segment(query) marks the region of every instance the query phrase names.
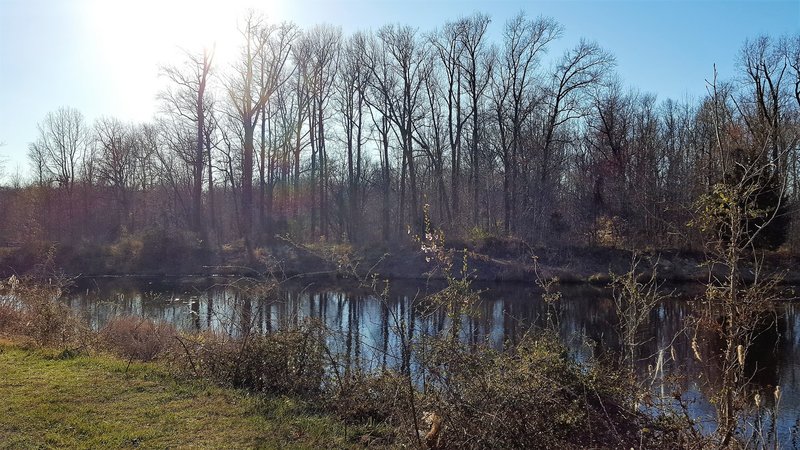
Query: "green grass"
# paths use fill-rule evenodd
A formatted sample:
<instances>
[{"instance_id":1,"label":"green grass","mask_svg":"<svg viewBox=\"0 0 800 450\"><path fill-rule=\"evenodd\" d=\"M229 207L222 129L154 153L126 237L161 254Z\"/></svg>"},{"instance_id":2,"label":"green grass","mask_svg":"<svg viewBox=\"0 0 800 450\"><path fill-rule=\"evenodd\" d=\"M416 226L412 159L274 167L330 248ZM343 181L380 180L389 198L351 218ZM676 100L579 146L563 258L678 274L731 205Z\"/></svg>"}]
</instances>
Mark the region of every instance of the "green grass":
<instances>
[{"instance_id":1,"label":"green grass","mask_svg":"<svg viewBox=\"0 0 800 450\"><path fill-rule=\"evenodd\" d=\"M175 380L154 364L132 364L126 373L127 362L107 356L82 356L61 360L57 352L46 350L27 350L0 340L0 448L341 448L355 445L360 437L351 429L346 440L344 426L333 418L306 413L298 402L287 398L257 399L237 391L215 387L205 383Z\"/></svg>"}]
</instances>

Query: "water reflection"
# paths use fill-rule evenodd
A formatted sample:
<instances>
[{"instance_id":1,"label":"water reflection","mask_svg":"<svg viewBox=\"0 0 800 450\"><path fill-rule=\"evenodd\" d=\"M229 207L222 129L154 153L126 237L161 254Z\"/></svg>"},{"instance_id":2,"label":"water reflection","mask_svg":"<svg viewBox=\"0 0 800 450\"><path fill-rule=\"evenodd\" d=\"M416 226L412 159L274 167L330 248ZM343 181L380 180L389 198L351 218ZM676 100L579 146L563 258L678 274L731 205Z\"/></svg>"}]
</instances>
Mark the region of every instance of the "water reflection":
<instances>
[{"instance_id":1,"label":"water reflection","mask_svg":"<svg viewBox=\"0 0 800 450\"><path fill-rule=\"evenodd\" d=\"M299 284L284 285L278 292L255 293L232 286L216 285L179 286L126 280L93 283L76 290L64 300L83 312L94 328L100 328L115 315L132 315L166 321L186 330L213 330L234 334L246 326L265 332L313 318L325 324L332 332L329 345L348 365L369 370L388 367L399 370L414 370L414 362L404 356L401 343L410 336L437 335L449 328L451 319L443 309L431 308L423 298L443 286L433 284L393 283L387 298L381 299L368 290L351 285ZM676 377L690 404L692 415L712 418L713 410L700 388L701 364L694 358L690 340L684 332L692 307L689 294L667 301L653 310L649 327L639 335L641 346L635 369L666 396ZM784 392L779 407L779 436L782 443L793 444L800 412L800 318L797 303L777 306L776 314L777 324L760 335L746 362L753 373L753 382L769 394L779 384ZM543 326L549 310L538 289L518 284L475 285L481 290L480 299L471 315L461 317L460 339L473 344L484 343L498 349L518 340L530 329ZM575 359L582 360L592 357L616 358L621 344L615 330L614 304L607 289L592 286L562 287L563 298L550 313L558 333ZM714 343L706 343L705 351L714 352Z\"/></svg>"}]
</instances>

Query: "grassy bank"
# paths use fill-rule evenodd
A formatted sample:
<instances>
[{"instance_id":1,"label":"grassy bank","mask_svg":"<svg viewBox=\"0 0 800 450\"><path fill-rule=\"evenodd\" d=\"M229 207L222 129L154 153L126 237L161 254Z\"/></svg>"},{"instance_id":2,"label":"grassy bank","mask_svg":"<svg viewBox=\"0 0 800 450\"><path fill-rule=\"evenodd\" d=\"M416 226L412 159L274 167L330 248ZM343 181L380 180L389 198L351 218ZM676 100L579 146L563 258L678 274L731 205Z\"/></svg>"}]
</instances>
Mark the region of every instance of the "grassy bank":
<instances>
[{"instance_id":1,"label":"grassy bank","mask_svg":"<svg viewBox=\"0 0 800 450\"><path fill-rule=\"evenodd\" d=\"M349 446L343 425L335 420L307 413L300 404L288 398L257 399L234 390L218 388L202 382L175 380L154 364L133 363L106 356L81 356L63 359L56 351L26 349L8 341L0 342L0 448L124 448L128 447L147 448L340 448Z\"/></svg>"}]
</instances>

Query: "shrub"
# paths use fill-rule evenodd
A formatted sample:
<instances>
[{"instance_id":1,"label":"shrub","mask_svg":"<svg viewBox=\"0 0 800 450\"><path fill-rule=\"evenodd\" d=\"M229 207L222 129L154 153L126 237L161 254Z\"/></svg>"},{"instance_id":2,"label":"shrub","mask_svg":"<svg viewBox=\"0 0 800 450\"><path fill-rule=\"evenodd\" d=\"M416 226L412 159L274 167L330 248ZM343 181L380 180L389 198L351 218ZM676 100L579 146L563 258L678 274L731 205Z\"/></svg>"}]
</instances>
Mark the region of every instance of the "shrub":
<instances>
[{"instance_id":1,"label":"shrub","mask_svg":"<svg viewBox=\"0 0 800 450\"><path fill-rule=\"evenodd\" d=\"M209 258L209 250L206 242L201 241L196 233L185 231L172 231L159 228L151 228L142 233L141 237L143 245L140 263L145 270L155 267L166 273L192 271L194 265L206 263Z\"/></svg>"},{"instance_id":2,"label":"shrub","mask_svg":"<svg viewBox=\"0 0 800 450\"><path fill-rule=\"evenodd\" d=\"M321 392L325 376L325 345L322 327L312 321L292 329L275 331L264 335L249 333L237 338L215 332L205 332L182 340L183 352L177 354L179 366L185 371L191 370L194 375L215 380L223 384L259 393L313 395Z\"/></svg>"},{"instance_id":3,"label":"shrub","mask_svg":"<svg viewBox=\"0 0 800 450\"><path fill-rule=\"evenodd\" d=\"M77 273L102 274L107 272L106 264L108 259L104 246L89 240L85 240L74 244L60 244L57 250L55 264L72 273ZM121 263L125 261L124 257L116 255L117 263Z\"/></svg>"},{"instance_id":4,"label":"shrub","mask_svg":"<svg viewBox=\"0 0 800 450\"><path fill-rule=\"evenodd\" d=\"M137 269L137 265L141 258L144 245L141 239L137 236L123 232L115 243L109 246L108 250L109 254L110 268L114 268L121 272L128 272Z\"/></svg>"},{"instance_id":5,"label":"shrub","mask_svg":"<svg viewBox=\"0 0 800 450\"><path fill-rule=\"evenodd\" d=\"M406 377L396 372L387 370L377 373L367 373L358 371L342 380L341 386L336 387L329 405L337 415L348 422L359 423L381 422L397 424L398 419L403 418L403 410L408 407L405 391L408 381Z\"/></svg>"},{"instance_id":6,"label":"shrub","mask_svg":"<svg viewBox=\"0 0 800 450\"><path fill-rule=\"evenodd\" d=\"M5 324L4 328L9 332L31 338L37 346L59 346L65 349L86 347L90 329L67 304L61 303L59 299L67 282L59 278L50 279L46 282L27 279L23 280L12 277L4 283L1 290L5 293L2 306Z\"/></svg>"},{"instance_id":7,"label":"shrub","mask_svg":"<svg viewBox=\"0 0 800 450\"><path fill-rule=\"evenodd\" d=\"M20 313L18 309L15 305L12 298L6 295L0 294L0 332L10 332L14 326L20 322Z\"/></svg>"},{"instance_id":8,"label":"shrub","mask_svg":"<svg viewBox=\"0 0 800 450\"><path fill-rule=\"evenodd\" d=\"M476 349L451 340L431 340L424 362L428 374L428 383L423 408L440 417L445 428L439 439L447 448L512 448L631 447L639 447L641 437L639 432L648 419L643 415L624 408L628 401L625 380L611 372L603 372L596 365L581 366L569 358L564 347L553 336L543 335L536 338L528 337L510 351L502 352L483 347Z\"/></svg>"},{"instance_id":9,"label":"shrub","mask_svg":"<svg viewBox=\"0 0 800 450\"><path fill-rule=\"evenodd\" d=\"M118 272L140 272L179 273L195 270L197 265L208 263L210 257L210 251L206 242L201 241L196 233L185 231L175 231L154 227L132 234L123 232L115 243L107 247L109 267Z\"/></svg>"},{"instance_id":10,"label":"shrub","mask_svg":"<svg viewBox=\"0 0 800 450\"><path fill-rule=\"evenodd\" d=\"M591 241L602 247L617 248L624 248L625 244L625 239L627 227L626 221L618 216L609 217L604 215L597 218L590 232L590 237Z\"/></svg>"},{"instance_id":11,"label":"shrub","mask_svg":"<svg viewBox=\"0 0 800 450\"><path fill-rule=\"evenodd\" d=\"M126 316L114 318L100 330L100 338L104 345L113 352L123 357L131 360L148 361L154 360L169 350L175 343L174 337L177 333L173 325L165 323L153 321L138 317Z\"/></svg>"},{"instance_id":12,"label":"shrub","mask_svg":"<svg viewBox=\"0 0 800 450\"><path fill-rule=\"evenodd\" d=\"M487 229L476 226L474 226L467 231L467 240L475 243L486 240L490 238L495 238L496 236L488 231Z\"/></svg>"},{"instance_id":13,"label":"shrub","mask_svg":"<svg viewBox=\"0 0 800 450\"><path fill-rule=\"evenodd\" d=\"M51 247L49 243L39 240L31 240L23 243L18 247L6 250L0 262L0 274L5 273L7 277L12 273L24 274L34 270L36 267L46 256Z\"/></svg>"}]
</instances>

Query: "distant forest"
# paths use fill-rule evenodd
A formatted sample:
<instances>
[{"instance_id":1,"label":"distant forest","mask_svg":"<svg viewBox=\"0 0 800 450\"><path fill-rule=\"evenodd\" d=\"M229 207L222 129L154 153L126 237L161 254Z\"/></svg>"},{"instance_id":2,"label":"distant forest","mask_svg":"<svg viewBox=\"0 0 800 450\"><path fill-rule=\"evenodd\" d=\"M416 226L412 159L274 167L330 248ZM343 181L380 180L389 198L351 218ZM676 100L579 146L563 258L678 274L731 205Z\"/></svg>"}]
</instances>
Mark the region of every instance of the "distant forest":
<instances>
[{"instance_id":1,"label":"distant forest","mask_svg":"<svg viewBox=\"0 0 800 450\"><path fill-rule=\"evenodd\" d=\"M517 15L499 26L484 14L473 14L428 31L397 24L346 36L334 25L302 29L290 23L271 23L256 13L249 13L240 20L241 51L234 65L216 65L213 49L185 54L185 61L160 68L170 85L159 97L159 114L149 123L126 123L108 115L88 124L80 111L67 107L55 110L40 120L38 137L29 145L30 179L11 178L0 190L0 247L46 246L55 243L64 248L110 245L138 236L158 237L153 245L183 242L213 251L229 244L252 250L285 235L298 242L348 243L362 247L385 243L404 244L423 232L427 219L452 239L519 239L534 245L699 249L701 232L691 226L700 199L716 192L713 187L749 167L759 167L751 183L766 211L777 215L761 246L796 253L800 248L800 223L797 208L800 192L800 36L757 37L744 41L737 58L737 73L730 79L718 79L710 61L706 97L687 100L657 99L655 95L628 88L615 74L614 54L588 39L573 43L560 55L548 50L562 35L562 25L550 18ZM489 28L498 27L496 40L490 39Z\"/></svg>"}]
</instances>

